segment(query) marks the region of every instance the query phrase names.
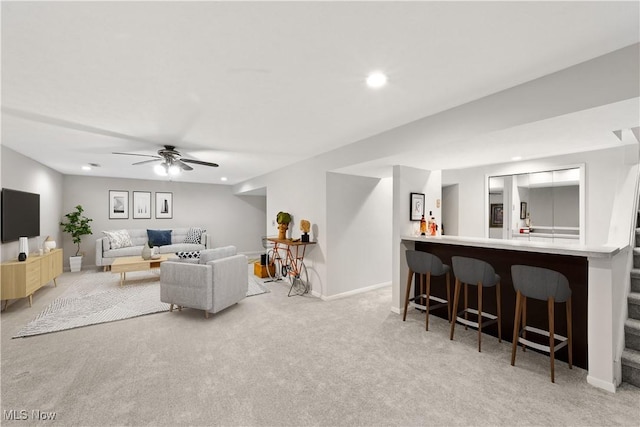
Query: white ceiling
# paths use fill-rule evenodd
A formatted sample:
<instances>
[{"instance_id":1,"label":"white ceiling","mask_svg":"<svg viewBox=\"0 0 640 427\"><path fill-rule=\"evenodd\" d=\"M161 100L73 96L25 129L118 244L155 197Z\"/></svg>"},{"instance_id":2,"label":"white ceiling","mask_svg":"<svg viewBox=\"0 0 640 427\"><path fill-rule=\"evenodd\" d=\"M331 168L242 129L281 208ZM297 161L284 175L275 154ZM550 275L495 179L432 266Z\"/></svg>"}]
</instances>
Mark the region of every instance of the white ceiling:
<instances>
[{"instance_id":1,"label":"white ceiling","mask_svg":"<svg viewBox=\"0 0 640 427\"><path fill-rule=\"evenodd\" d=\"M218 169L196 166L175 181L219 183L224 175L233 184L559 70L640 41L638 2L144 2L2 2L2 143L63 173L155 179L151 165L131 166L142 158L113 155L114 151L153 154L164 144L175 145L187 157L221 164ZM579 149L586 136L567 131L579 116L547 122L541 127L516 129L515 133L480 136L490 145L520 137L519 147L537 143L530 135L545 135L549 141L547 155ZM597 143L614 142L609 122L590 112L591 135L607 135ZM363 80L371 70L382 70L390 76L387 88L368 90ZM403 153L391 160L402 164L418 157L413 153ZM85 173L79 168L88 163L99 163L101 167ZM469 163L484 164L490 159L470 155Z\"/></svg>"}]
</instances>

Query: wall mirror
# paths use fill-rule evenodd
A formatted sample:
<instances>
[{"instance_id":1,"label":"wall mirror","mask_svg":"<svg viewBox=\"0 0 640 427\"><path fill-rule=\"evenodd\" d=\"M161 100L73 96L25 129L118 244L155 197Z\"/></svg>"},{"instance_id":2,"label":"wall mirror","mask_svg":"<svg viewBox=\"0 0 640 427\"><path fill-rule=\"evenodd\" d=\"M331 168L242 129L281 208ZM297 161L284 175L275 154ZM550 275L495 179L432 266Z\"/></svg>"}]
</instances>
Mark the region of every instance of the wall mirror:
<instances>
[{"instance_id":1,"label":"wall mirror","mask_svg":"<svg viewBox=\"0 0 640 427\"><path fill-rule=\"evenodd\" d=\"M488 220L488 238L507 239L558 243L563 244L583 244L585 240L584 229L584 166L541 171L509 175L493 176L488 177L488 204L487 208Z\"/></svg>"}]
</instances>

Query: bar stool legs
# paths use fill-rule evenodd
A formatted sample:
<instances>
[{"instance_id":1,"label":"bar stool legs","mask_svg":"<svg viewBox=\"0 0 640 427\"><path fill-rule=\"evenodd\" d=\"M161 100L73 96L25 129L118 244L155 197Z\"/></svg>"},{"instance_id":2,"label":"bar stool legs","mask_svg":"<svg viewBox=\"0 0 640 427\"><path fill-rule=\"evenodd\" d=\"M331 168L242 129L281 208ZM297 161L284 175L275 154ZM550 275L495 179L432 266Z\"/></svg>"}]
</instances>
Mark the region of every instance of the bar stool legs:
<instances>
[{"instance_id":1,"label":"bar stool legs","mask_svg":"<svg viewBox=\"0 0 640 427\"><path fill-rule=\"evenodd\" d=\"M406 287L405 297L404 308L403 321L406 321L406 317L408 309L408 305L409 303L412 280L414 273L411 269L409 269L407 282Z\"/></svg>"},{"instance_id":2,"label":"bar stool legs","mask_svg":"<svg viewBox=\"0 0 640 427\"><path fill-rule=\"evenodd\" d=\"M568 360L569 368L572 369L572 361L573 357L572 346L572 312L571 297L566 302L566 314L567 328L568 350Z\"/></svg>"},{"instance_id":3,"label":"bar stool legs","mask_svg":"<svg viewBox=\"0 0 640 427\"><path fill-rule=\"evenodd\" d=\"M431 287L431 276L430 272L426 274L426 299L425 306L426 306L425 313L425 330L428 331L429 323L429 318Z\"/></svg>"},{"instance_id":4,"label":"bar stool legs","mask_svg":"<svg viewBox=\"0 0 640 427\"><path fill-rule=\"evenodd\" d=\"M450 303L450 294L451 296L450 287L450 273L451 272L447 271L446 276L446 285L447 301L448 317L448 321L451 322L452 318L452 311Z\"/></svg>"},{"instance_id":5,"label":"bar stool legs","mask_svg":"<svg viewBox=\"0 0 640 427\"><path fill-rule=\"evenodd\" d=\"M478 326L478 351L481 352L482 324L482 291L483 287L481 283L478 283L477 287L478 293L478 322L477 320Z\"/></svg>"},{"instance_id":6,"label":"bar stool legs","mask_svg":"<svg viewBox=\"0 0 640 427\"><path fill-rule=\"evenodd\" d=\"M454 296L453 309L450 330L450 340L453 340L455 329L455 324L458 322L464 325L466 330L468 326L477 328L478 332L478 351L481 352L482 338L483 327L498 323L498 339L501 343L501 315L500 276L496 274L492 266L481 260L464 257L452 256L453 270L456 277ZM484 312L483 301L483 288L496 286L496 315ZM468 307L468 285L475 285L477 288L477 309L475 310ZM460 302L460 288L464 283L464 309L458 313L458 306ZM469 313L473 314L477 316L477 321L471 321L467 318Z\"/></svg>"},{"instance_id":7,"label":"bar stool legs","mask_svg":"<svg viewBox=\"0 0 640 427\"><path fill-rule=\"evenodd\" d=\"M477 284L478 292L478 310L469 309L467 303L467 298L464 298L465 302L464 319L458 319L465 325L465 329L469 326L476 326L478 330L478 351L481 352L481 347L483 320L483 316L490 318L490 325L497 322L498 328L498 341L501 342L501 329L500 286L499 281L496 285L497 317L486 313L483 314L483 307L482 303L483 299L483 287L481 283ZM456 279L454 291L453 312L454 317L452 317L450 329L450 340L453 340L457 315L462 313L457 311L460 298L460 289L462 285L460 281ZM477 312L478 322L473 322L468 320L468 312ZM467 284L464 284L466 290ZM465 297L467 296L467 292L465 292Z\"/></svg>"},{"instance_id":8,"label":"bar stool legs","mask_svg":"<svg viewBox=\"0 0 640 427\"><path fill-rule=\"evenodd\" d=\"M555 333L555 301L553 297L547 298L547 307L549 323L549 332L526 326L526 304L527 298L517 290L516 301L516 309L514 321L514 326L511 361L511 365L515 366L515 361L518 343L521 343L524 351L527 345L542 351L548 352L550 357L550 374L551 382L555 384L555 352L565 346L568 346L568 360L569 368L572 369L572 344L571 297L566 300L567 337L561 336ZM527 340L525 335L527 330L536 334L548 336L549 342L548 347ZM556 345L556 340L560 340L560 344Z\"/></svg>"},{"instance_id":9,"label":"bar stool legs","mask_svg":"<svg viewBox=\"0 0 640 427\"><path fill-rule=\"evenodd\" d=\"M514 329L513 334L512 345L511 366L514 366L515 362L516 350L517 348L521 321L522 317L522 303L521 305L522 296L519 290L516 295L516 300L514 322Z\"/></svg>"},{"instance_id":10,"label":"bar stool legs","mask_svg":"<svg viewBox=\"0 0 640 427\"><path fill-rule=\"evenodd\" d=\"M501 311L501 285L499 281L496 286L496 308L497 316L498 342L501 343L501 337L502 333L501 322L502 318Z\"/></svg>"},{"instance_id":11,"label":"bar stool legs","mask_svg":"<svg viewBox=\"0 0 640 427\"><path fill-rule=\"evenodd\" d=\"M430 304L430 300L435 297L431 297L431 273L426 273L426 309L425 330L428 331L429 329L429 320ZM448 321L451 322L451 307L449 299L450 291L450 274L448 271L445 276L446 284L446 292L447 298L446 302L448 314ZM441 303L438 307L442 305L445 303ZM441 302L441 299L436 299Z\"/></svg>"},{"instance_id":12,"label":"bar stool legs","mask_svg":"<svg viewBox=\"0 0 640 427\"><path fill-rule=\"evenodd\" d=\"M442 307L446 304L449 321L451 320L451 309L449 300L450 290L450 267L443 264L441 260L435 256L426 252L412 250L408 250L406 254L409 271L406 285L404 306L403 321L406 321L406 318L410 301L423 300L425 304L416 304L420 309L425 308L425 331L429 329L429 316L430 310ZM431 295L431 277L445 275L447 295L446 300L442 298ZM419 275L419 294L414 298L410 298L412 282L414 275ZM440 304L431 305L431 300L435 301Z\"/></svg>"}]
</instances>

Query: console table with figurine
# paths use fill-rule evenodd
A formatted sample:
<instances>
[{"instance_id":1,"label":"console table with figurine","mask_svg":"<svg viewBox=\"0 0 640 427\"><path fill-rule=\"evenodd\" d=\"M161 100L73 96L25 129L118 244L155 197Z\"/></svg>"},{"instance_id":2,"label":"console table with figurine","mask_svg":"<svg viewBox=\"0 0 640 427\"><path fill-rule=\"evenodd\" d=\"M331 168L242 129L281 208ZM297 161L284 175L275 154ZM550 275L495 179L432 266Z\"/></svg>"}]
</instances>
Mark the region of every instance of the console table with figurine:
<instances>
[{"instance_id":1,"label":"console table with figurine","mask_svg":"<svg viewBox=\"0 0 640 427\"><path fill-rule=\"evenodd\" d=\"M307 269L304 263L304 258L307 246L316 244L316 242L301 241L300 239L282 239L270 237L266 239L274 244L273 248L268 251L268 266L267 271L272 281L278 281L285 277L292 283L287 296L302 295L308 293L310 289L309 285Z\"/></svg>"}]
</instances>

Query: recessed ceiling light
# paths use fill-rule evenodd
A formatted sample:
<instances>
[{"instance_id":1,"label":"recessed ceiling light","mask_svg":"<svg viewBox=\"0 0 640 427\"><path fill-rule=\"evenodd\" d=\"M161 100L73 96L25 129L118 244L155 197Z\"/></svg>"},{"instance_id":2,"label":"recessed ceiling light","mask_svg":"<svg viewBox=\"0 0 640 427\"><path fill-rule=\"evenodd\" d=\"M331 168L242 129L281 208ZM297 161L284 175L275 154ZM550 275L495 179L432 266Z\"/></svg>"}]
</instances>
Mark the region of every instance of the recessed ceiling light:
<instances>
[{"instance_id":1,"label":"recessed ceiling light","mask_svg":"<svg viewBox=\"0 0 640 427\"><path fill-rule=\"evenodd\" d=\"M92 169L90 168L92 167L85 165L83 167L82 165L82 170L88 171Z\"/></svg>"},{"instance_id":2,"label":"recessed ceiling light","mask_svg":"<svg viewBox=\"0 0 640 427\"><path fill-rule=\"evenodd\" d=\"M226 181L229 179L226 177L221 177L221 179L220 177L221 181Z\"/></svg>"},{"instance_id":3,"label":"recessed ceiling light","mask_svg":"<svg viewBox=\"0 0 640 427\"><path fill-rule=\"evenodd\" d=\"M373 72L368 75L368 76L366 80L368 86L372 88L379 88L384 86L387 82L387 77L384 73L380 72Z\"/></svg>"},{"instance_id":4,"label":"recessed ceiling light","mask_svg":"<svg viewBox=\"0 0 640 427\"><path fill-rule=\"evenodd\" d=\"M522 156L515 156L510 159L513 161L517 161L522 160Z\"/></svg>"}]
</instances>

